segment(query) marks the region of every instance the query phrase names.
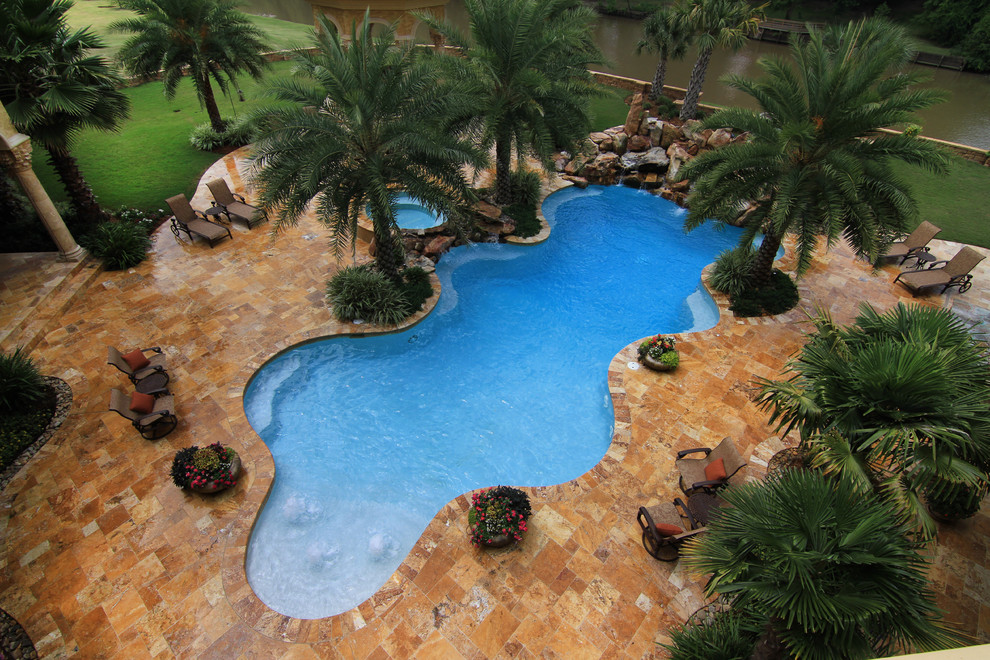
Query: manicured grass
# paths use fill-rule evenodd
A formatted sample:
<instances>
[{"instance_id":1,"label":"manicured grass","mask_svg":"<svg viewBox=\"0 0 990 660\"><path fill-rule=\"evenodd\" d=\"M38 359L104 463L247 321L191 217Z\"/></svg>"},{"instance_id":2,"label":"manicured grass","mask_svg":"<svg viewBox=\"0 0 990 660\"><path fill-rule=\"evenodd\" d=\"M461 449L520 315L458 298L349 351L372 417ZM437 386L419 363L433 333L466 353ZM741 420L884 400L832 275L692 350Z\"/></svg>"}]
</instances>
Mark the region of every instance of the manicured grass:
<instances>
[{"instance_id":1,"label":"manicured grass","mask_svg":"<svg viewBox=\"0 0 990 660\"><path fill-rule=\"evenodd\" d=\"M132 103L131 117L117 134L88 130L81 133L73 150L84 175L103 206L109 210L124 205L150 211L164 207L164 199L181 192L191 196L202 173L221 156L215 153L199 151L189 144L188 137L194 127L208 121L205 111L200 107L189 79L183 81L175 99L170 102L165 99L161 82L152 82L125 90ZM247 78L238 82L245 95L246 102L217 97L221 113L226 119L241 114L261 103L259 82ZM66 199L62 186L44 156L40 148L34 161L36 173L55 201ZM283 74L288 72L291 62L281 62L273 65L271 73Z\"/></svg>"},{"instance_id":2,"label":"manicured grass","mask_svg":"<svg viewBox=\"0 0 990 660\"><path fill-rule=\"evenodd\" d=\"M990 168L955 156L951 160L950 170L947 176L934 176L914 166L902 164L895 164L896 171L910 181L919 207L919 221L926 220L943 229L937 238L990 248L990 208L987 191L990 191Z\"/></svg>"},{"instance_id":3,"label":"manicured grass","mask_svg":"<svg viewBox=\"0 0 990 660\"><path fill-rule=\"evenodd\" d=\"M600 98L593 99L591 103L592 131L599 131L624 124L629 110L624 101L631 93L626 91L606 86L601 86L606 95Z\"/></svg>"},{"instance_id":4,"label":"manicured grass","mask_svg":"<svg viewBox=\"0 0 990 660\"><path fill-rule=\"evenodd\" d=\"M120 47L131 34L110 32L107 27L115 21L124 20L137 14L112 6L112 0L77 0L67 15L69 23L73 28L91 27L94 32L102 37L107 47L101 54L109 59L113 59ZM249 15L250 20L267 34L273 50L282 50L302 45L308 45L313 26L279 20L272 18Z\"/></svg>"}]
</instances>

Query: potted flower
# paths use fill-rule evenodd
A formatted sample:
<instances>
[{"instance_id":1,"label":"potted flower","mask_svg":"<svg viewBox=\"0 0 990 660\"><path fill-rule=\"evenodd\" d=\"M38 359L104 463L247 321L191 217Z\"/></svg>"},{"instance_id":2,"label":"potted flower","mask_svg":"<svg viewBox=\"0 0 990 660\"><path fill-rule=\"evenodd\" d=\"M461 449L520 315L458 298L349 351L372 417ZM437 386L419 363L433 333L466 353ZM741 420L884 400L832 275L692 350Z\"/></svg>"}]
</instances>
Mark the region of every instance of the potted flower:
<instances>
[{"instance_id":1,"label":"potted flower","mask_svg":"<svg viewBox=\"0 0 990 660\"><path fill-rule=\"evenodd\" d=\"M471 508L469 512L470 536L472 543L477 546L496 548L504 547L520 540L527 529L526 521L531 513L531 508L528 496L521 490L506 486L498 486L473 493Z\"/></svg>"},{"instance_id":2,"label":"potted flower","mask_svg":"<svg viewBox=\"0 0 990 660\"><path fill-rule=\"evenodd\" d=\"M174 456L171 473L172 479L176 486L202 493L211 493L220 491L235 485L240 469L241 461L236 451L219 443L215 443L203 448L195 446L179 450Z\"/></svg>"},{"instance_id":3,"label":"potted flower","mask_svg":"<svg viewBox=\"0 0 990 660\"><path fill-rule=\"evenodd\" d=\"M675 346L677 341L672 337L659 334L642 342L637 349L640 361L649 368L658 371L671 371L679 365L679 356Z\"/></svg>"}]
</instances>

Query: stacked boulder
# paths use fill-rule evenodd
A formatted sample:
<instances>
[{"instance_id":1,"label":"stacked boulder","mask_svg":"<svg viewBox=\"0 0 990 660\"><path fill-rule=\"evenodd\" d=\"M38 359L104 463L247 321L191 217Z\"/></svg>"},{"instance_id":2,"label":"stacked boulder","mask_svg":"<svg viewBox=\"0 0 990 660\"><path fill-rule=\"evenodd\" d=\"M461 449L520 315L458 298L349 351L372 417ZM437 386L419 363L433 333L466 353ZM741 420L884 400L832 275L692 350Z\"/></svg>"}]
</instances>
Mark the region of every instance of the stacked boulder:
<instances>
[{"instance_id":1,"label":"stacked boulder","mask_svg":"<svg viewBox=\"0 0 990 660\"><path fill-rule=\"evenodd\" d=\"M555 166L563 177L581 187L590 183L604 185L621 184L655 191L663 197L683 206L689 185L689 181L678 181L678 174L684 163L700 153L746 139L745 134L734 135L727 129L701 129L701 122L694 120L683 122L676 118L667 120L649 116L644 109L642 94L635 94L630 101L630 109L625 125L593 133L583 143L576 154L559 153Z\"/></svg>"}]
</instances>

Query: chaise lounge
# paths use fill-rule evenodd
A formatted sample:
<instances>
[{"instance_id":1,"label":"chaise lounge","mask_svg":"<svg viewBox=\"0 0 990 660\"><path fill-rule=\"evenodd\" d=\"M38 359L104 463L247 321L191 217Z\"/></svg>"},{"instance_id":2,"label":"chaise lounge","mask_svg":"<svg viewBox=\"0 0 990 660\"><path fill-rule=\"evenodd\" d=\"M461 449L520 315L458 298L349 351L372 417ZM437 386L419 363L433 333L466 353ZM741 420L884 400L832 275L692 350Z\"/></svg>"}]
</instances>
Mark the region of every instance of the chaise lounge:
<instances>
[{"instance_id":1,"label":"chaise lounge","mask_svg":"<svg viewBox=\"0 0 990 660\"><path fill-rule=\"evenodd\" d=\"M680 473L680 487L685 494L690 495L701 490L711 493L728 484L729 480L742 468L747 464L738 451L730 437L726 437L714 449L706 448L696 448L679 451L675 463ZM686 458L692 454L704 454L696 458Z\"/></svg>"},{"instance_id":2,"label":"chaise lounge","mask_svg":"<svg viewBox=\"0 0 990 660\"><path fill-rule=\"evenodd\" d=\"M161 348L156 346L142 349L136 349L126 354L122 354L114 347L108 345L108 363L127 375L140 392L147 392L165 387L169 380L169 375L166 371L166 358Z\"/></svg>"},{"instance_id":3,"label":"chaise lounge","mask_svg":"<svg viewBox=\"0 0 990 660\"><path fill-rule=\"evenodd\" d=\"M951 287L958 287L960 293L967 291L972 286L972 277L971 272L985 257L970 246L965 246L951 259L947 261L934 261L926 270L908 271L900 273L894 281L902 284L916 296L923 290L940 286L942 294Z\"/></svg>"},{"instance_id":4,"label":"chaise lounge","mask_svg":"<svg viewBox=\"0 0 990 660\"><path fill-rule=\"evenodd\" d=\"M208 241L212 249L215 243L225 237L232 238L230 230L220 224L209 221L202 212L194 210L190 205L184 194L180 194L169 198L166 201L173 214L171 221L171 231L178 239L180 232L186 232L191 242L194 234Z\"/></svg>"},{"instance_id":5,"label":"chaise lounge","mask_svg":"<svg viewBox=\"0 0 990 660\"><path fill-rule=\"evenodd\" d=\"M672 503L665 502L651 507L640 507L636 518L642 530L642 538L643 546L650 555L661 561L675 561L679 556L680 548L686 540L706 531L705 527L698 526L689 509L679 497Z\"/></svg>"},{"instance_id":6,"label":"chaise lounge","mask_svg":"<svg viewBox=\"0 0 990 660\"><path fill-rule=\"evenodd\" d=\"M237 218L245 222L250 230L254 225L268 220L266 212L262 209L246 203L246 199L241 195L232 193L224 179L217 179L206 183L215 201L223 210L229 218Z\"/></svg>"},{"instance_id":7,"label":"chaise lounge","mask_svg":"<svg viewBox=\"0 0 990 660\"><path fill-rule=\"evenodd\" d=\"M898 264L902 264L908 259L917 257L918 253L928 251L928 244L942 229L924 220L915 230L901 241L893 243L888 251L884 254L883 259L899 259Z\"/></svg>"},{"instance_id":8,"label":"chaise lounge","mask_svg":"<svg viewBox=\"0 0 990 660\"><path fill-rule=\"evenodd\" d=\"M177 418L174 413L174 398L164 389L156 392L145 394L136 391L129 397L116 388L112 388L109 409L129 420L145 439L159 439L169 434L177 425Z\"/></svg>"}]
</instances>

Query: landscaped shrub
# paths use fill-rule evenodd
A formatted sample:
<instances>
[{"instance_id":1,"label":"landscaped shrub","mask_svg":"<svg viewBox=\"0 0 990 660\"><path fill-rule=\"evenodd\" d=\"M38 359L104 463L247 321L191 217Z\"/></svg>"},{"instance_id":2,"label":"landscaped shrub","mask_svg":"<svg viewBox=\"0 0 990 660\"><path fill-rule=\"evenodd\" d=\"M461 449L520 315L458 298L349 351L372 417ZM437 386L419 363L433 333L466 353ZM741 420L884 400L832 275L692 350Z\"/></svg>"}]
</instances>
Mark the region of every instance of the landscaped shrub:
<instances>
[{"instance_id":1,"label":"landscaped shrub","mask_svg":"<svg viewBox=\"0 0 990 660\"><path fill-rule=\"evenodd\" d=\"M420 310L424 302L433 295L433 290L428 272L419 267L411 267L402 272L403 279L403 283L401 287L402 294L407 306L409 314Z\"/></svg>"},{"instance_id":2,"label":"landscaped shrub","mask_svg":"<svg viewBox=\"0 0 990 660\"><path fill-rule=\"evenodd\" d=\"M780 314L789 310L796 306L799 300L799 294L795 282L786 274L779 270L774 270L769 283L762 287L745 289L733 297L730 309L738 316L744 317Z\"/></svg>"},{"instance_id":3,"label":"landscaped shrub","mask_svg":"<svg viewBox=\"0 0 990 660\"><path fill-rule=\"evenodd\" d=\"M107 270L121 270L133 267L144 260L151 245L151 240L148 234L150 223L123 221L108 221L98 224L94 231L86 235L80 242L95 256L100 259Z\"/></svg>"},{"instance_id":4,"label":"landscaped shrub","mask_svg":"<svg viewBox=\"0 0 990 660\"><path fill-rule=\"evenodd\" d=\"M399 323L409 315L410 309L402 290L390 281L384 274L367 266L354 266L344 268L332 277L327 284L327 298L332 308L334 316L341 321L351 321L359 319L378 325L390 325Z\"/></svg>"},{"instance_id":5,"label":"landscaped shrub","mask_svg":"<svg viewBox=\"0 0 990 660\"><path fill-rule=\"evenodd\" d=\"M4 469L18 457L22 450L33 443L49 423L55 408L55 391L46 386L42 377L31 359L19 347L10 353L0 353L0 470Z\"/></svg>"},{"instance_id":6,"label":"landscaped shrub","mask_svg":"<svg viewBox=\"0 0 990 660\"><path fill-rule=\"evenodd\" d=\"M664 95L661 95L658 100L651 102L653 107L655 107L654 113L657 118L667 119L677 117L679 113L679 108L671 99Z\"/></svg>"},{"instance_id":7,"label":"landscaped shrub","mask_svg":"<svg viewBox=\"0 0 990 660\"><path fill-rule=\"evenodd\" d=\"M710 275L709 284L716 290L734 297L744 290L752 269L752 263L755 256L755 251L751 245L747 244L720 253L716 260Z\"/></svg>"},{"instance_id":8,"label":"landscaped shrub","mask_svg":"<svg viewBox=\"0 0 990 660\"><path fill-rule=\"evenodd\" d=\"M189 136L190 144L201 151L212 151L222 147L239 147L252 142L255 136L255 127L249 115L242 115L226 123L224 131L218 132L214 130L209 122L197 126Z\"/></svg>"},{"instance_id":9,"label":"landscaped shrub","mask_svg":"<svg viewBox=\"0 0 990 660\"><path fill-rule=\"evenodd\" d=\"M524 238L536 235L541 230L541 225L536 213L536 207L540 200L542 186L540 176L537 172L526 170L517 170L510 173L510 185L513 203L503 209L504 214L513 219L516 223L514 235Z\"/></svg>"},{"instance_id":10,"label":"landscaped shrub","mask_svg":"<svg viewBox=\"0 0 990 660\"><path fill-rule=\"evenodd\" d=\"M528 205L515 203L504 208L503 213L514 220L516 224L513 234L521 238L527 238L538 234L541 229L541 224L537 216L535 205Z\"/></svg>"},{"instance_id":11,"label":"landscaped shrub","mask_svg":"<svg viewBox=\"0 0 990 660\"><path fill-rule=\"evenodd\" d=\"M43 398L45 391L44 381L32 359L23 351L22 347L16 347L13 352L0 353L0 411L8 412L31 406Z\"/></svg>"},{"instance_id":12,"label":"landscaped shrub","mask_svg":"<svg viewBox=\"0 0 990 660\"><path fill-rule=\"evenodd\" d=\"M738 660L750 658L759 635L759 629L752 621L731 611L715 614L710 621L703 623L688 623L683 626L670 630L671 644L662 646L669 651L671 660Z\"/></svg>"}]
</instances>

